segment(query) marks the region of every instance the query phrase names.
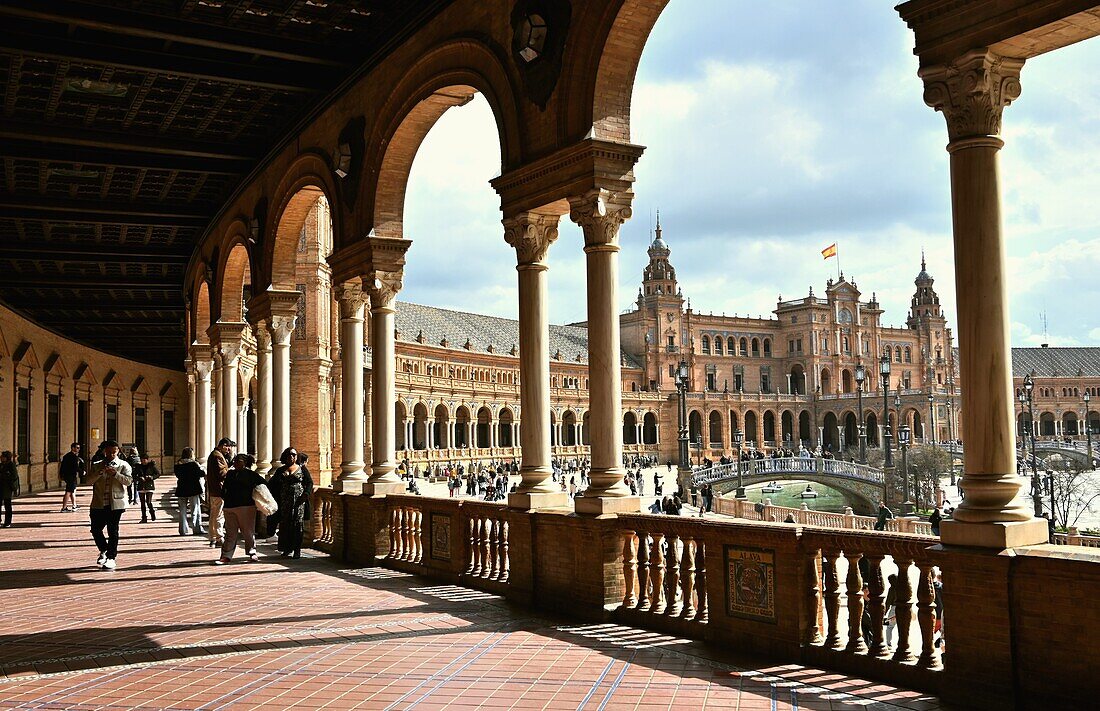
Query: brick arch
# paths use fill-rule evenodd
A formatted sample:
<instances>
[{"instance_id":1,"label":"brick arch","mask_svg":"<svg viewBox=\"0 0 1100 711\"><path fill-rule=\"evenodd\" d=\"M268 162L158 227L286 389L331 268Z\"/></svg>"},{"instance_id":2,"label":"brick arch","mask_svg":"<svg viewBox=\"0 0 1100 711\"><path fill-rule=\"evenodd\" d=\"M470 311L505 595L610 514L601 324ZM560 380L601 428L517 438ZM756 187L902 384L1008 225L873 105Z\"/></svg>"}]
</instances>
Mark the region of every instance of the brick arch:
<instances>
[{"instance_id":1,"label":"brick arch","mask_svg":"<svg viewBox=\"0 0 1100 711\"><path fill-rule=\"evenodd\" d=\"M237 218L231 225L219 250L220 261L215 272L215 282L213 302L217 307L217 312L211 315L219 321L239 322L243 320L242 295L243 286L253 284L252 260L248 239L251 233L242 218Z\"/></svg>"},{"instance_id":2,"label":"brick arch","mask_svg":"<svg viewBox=\"0 0 1100 711\"><path fill-rule=\"evenodd\" d=\"M364 232L371 230L378 236L401 237L405 192L412 163L425 136L447 109L465 104L477 93L484 94L493 112L500 141L502 171L521 164L521 132L516 93L501 58L489 47L473 39L459 39L441 46L429 52L407 71L389 93L391 98L380 110L367 141L368 153L365 162L366 175L357 204L362 205L363 218L370 222L362 226Z\"/></svg>"},{"instance_id":3,"label":"brick arch","mask_svg":"<svg viewBox=\"0 0 1100 711\"><path fill-rule=\"evenodd\" d=\"M633 89L638 66L646 43L654 26L670 0L623 0L615 12L604 19L604 39L602 43L592 42L593 46L600 47L599 56L587 59L586 76L582 77L583 90L579 95L587 97L580 113L574 105L566 122L572 135L586 135L590 129L595 138L623 142L630 142L630 118Z\"/></svg>"},{"instance_id":4,"label":"brick arch","mask_svg":"<svg viewBox=\"0 0 1100 711\"><path fill-rule=\"evenodd\" d=\"M197 275L193 289L192 307L194 314L191 320L193 331L190 335L192 343L209 344L209 337L207 332L211 324L211 312L209 286L205 278L204 269L200 269Z\"/></svg>"},{"instance_id":5,"label":"brick arch","mask_svg":"<svg viewBox=\"0 0 1100 711\"><path fill-rule=\"evenodd\" d=\"M341 227L342 213L332 172L327 159L317 152L308 151L298 156L286 172L276 192L274 218L265 230L263 267L254 284L254 289L258 286L286 290L295 289L294 268L298 236L310 211L319 198L324 197L329 204L335 246L339 245L343 231Z\"/></svg>"}]
</instances>

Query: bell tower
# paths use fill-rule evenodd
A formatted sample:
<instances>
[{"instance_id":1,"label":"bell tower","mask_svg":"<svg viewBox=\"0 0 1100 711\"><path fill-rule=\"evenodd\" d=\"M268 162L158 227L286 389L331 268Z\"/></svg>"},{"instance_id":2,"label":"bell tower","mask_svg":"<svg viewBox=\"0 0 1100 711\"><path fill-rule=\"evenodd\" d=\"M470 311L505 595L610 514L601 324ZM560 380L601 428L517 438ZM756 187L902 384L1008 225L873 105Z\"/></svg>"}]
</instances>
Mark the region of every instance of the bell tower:
<instances>
[{"instance_id":1,"label":"bell tower","mask_svg":"<svg viewBox=\"0 0 1100 711\"><path fill-rule=\"evenodd\" d=\"M643 278L640 295L643 308L656 308L659 297L678 296L678 289L675 271L669 260L670 250L663 238L660 217L658 211L655 232L655 237L648 249L649 261L643 272Z\"/></svg>"}]
</instances>

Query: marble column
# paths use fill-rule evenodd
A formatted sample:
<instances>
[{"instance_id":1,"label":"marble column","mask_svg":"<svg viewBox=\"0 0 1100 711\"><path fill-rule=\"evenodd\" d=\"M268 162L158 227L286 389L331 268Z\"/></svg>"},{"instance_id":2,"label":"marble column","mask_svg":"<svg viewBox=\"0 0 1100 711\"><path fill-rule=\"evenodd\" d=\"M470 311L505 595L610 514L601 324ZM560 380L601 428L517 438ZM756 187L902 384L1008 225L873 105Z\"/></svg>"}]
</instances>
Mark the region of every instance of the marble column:
<instances>
[{"instance_id":1,"label":"marble column","mask_svg":"<svg viewBox=\"0 0 1100 711\"><path fill-rule=\"evenodd\" d=\"M212 361L213 365L211 378L213 418L211 437L215 444L221 437L224 430L225 408L224 378L222 360L219 344L215 344L212 351Z\"/></svg>"},{"instance_id":2,"label":"marble column","mask_svg":"<svg viewBox=\"0 0 1100 711\"><path fill-rule=\"evenodd\" d=\"M223 340L219 343L218 352L221 363L219 386L220 398L218 405L219 432L215 433L216 439L228 438L236 442L238 438L237 429L238 419L238 368L240 360L241 344L239 340Z\"/></svg>"},{"instance_id":3,"label":"marble column","mask_svg":"<svg viewBox=\"0 0 1100 711\"><path fill-rule=\"evenodd\" d=\"M640 510L640 498L631 495L623 480L625 473L622 463L623 448L621 355L618 292L619 229L630 216L631 193L614 194L606 190L595 189L581 197L570 198L570 218L583 229L586 253L590 396L591 483L583 496L575 500L577 513L599 514Z\"/></svg>"},{"instance_id":4,"label":"marble column","mask_svg":"<svg viewBox=\"0 0 1100 711\"><path fill-rule=\"evenodd\" d=\"M255 450L254 443L249 441L248 432L248 416L250 401L248 398L244 398L238 408L237 431L238 451L255 455Z\"/></svg>"},{"instance_id":5,"label":"marble column","mask_svg":"<svg viewBox=\"0 0 1100 711\"><path fill-rule=\"evenodd\" d=\"M351 494L362 494L364 484L367 479L364 458L365 438L362 424L364 416L364 317L367 298L360 281L350 281L337 286L335 293L340 312L341 392L341 461L339 478L334 484L334 490Z\"/></svg>"},{"instance_id":6,"label":"marble column","mask_svg":"<svg viewBox=\"0 0 1100 711\"><path fill-rule=\"evenodd\" d=\"M961 380L968 384L963 393L962 427L967 437L962 485L966 496L941 529L943 543L1001 548L1047 542L1046 521L1033 519L1030 507L1018 497L1021 484L1015 468L1013 400L1005 245L1002 233L998 153L1004 142L999 137L1003 109L1020 95L1022 60L1001 57L985 49L964 54L948 65L924 66L919 73L925 84L924 101L945 115L949 137L955 267Z\"/></svg>"},{"instance_id":7,"label":"marble column","mask_svg":"<svg viewBox=\"0 0 1100 711\"><path fill-rule=\"evenodd\" d=\"M291 338L296 325L296 316L287 314L273 314L269 326L272 342L272 361L271 365L272 377L271 419L272 423L272 452L275 457L291 444L290 415L290 371L291 367L290 348Z\"/></svg>"},{"instance_id":8,"label":"marble column","mask_svg":"<svg viewBox=\"0 0 1100 711\"><path fill-rule=\"evenodd\" d=\"M254 325L253 331L257 346L257 370L256 425L256 441L255 445L257 461L256 470L265 474L273 466L272 437L272 408L273 388L271 366L272 353L271 336L266 321L260 321Z\"/></svg>"},{"instance_id":9,"label":"marble column","mask_svg":"<svg viewBox=\"0 0 1100 711\"><path fill-rule=\"evenodd\" d=\"M376 271L372 272L370 282L364 281L369 287L371 321L372 369L372 464L370 477L363 487L363 493L371 496L400 493L404 490L404 486L396 474L395 433L395 407L396 397L395 374L395 342L394 338L395 310L393 303L401 287L403 273L399 271Z\"/></svg>"},{"instance_id":10,"label":"marble column","mask_svg":"<svg viewBox=\"0 0 1100 711\"><path fill-rule=\"evenodd\" d=\"M211 401L211 375L213 368L213 364L208 347L194 350L192 357L195 379L195 406L194 415L196 431L195 440L195 455L198 460L203 460L213 448L213 443L211 438L209 413Z\"/></svg>"},{"instance_id":11,"label":"marble column","mask_svg":"<svg viewBox=\"0 0 1100 711\"><path fill-rule=\"evenodd\" d=\"M185 361L185 366L188 388L188 429L186 445L194 449L197 447L196 408L196 393L195 372L194 363L189 356Z\"/></svg>"}]
</instances>

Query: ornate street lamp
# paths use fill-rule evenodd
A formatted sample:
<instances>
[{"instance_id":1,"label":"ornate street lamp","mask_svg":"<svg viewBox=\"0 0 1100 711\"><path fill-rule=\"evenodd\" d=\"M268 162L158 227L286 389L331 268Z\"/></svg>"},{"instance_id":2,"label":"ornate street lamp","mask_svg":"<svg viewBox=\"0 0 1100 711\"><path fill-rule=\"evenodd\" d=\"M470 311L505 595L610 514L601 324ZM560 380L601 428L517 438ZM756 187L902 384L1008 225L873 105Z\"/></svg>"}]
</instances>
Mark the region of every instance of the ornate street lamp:
<instances>
[{"instance_id":1,"label":"ornate street lamp","mask_svg":"<svg viewBox=\"0 0 1100 711\"><path fill-rule=\"evenodd\" d=\"M866 373L865 368L861 362L855 367L855 378L857 385L857 393L859 424L858 430L859 438L859 462L866 465L866 453L867 437L862 402L862 395Z\"/></svg>"},{"instance_id":2,"label":"ornate street lamp","mask_svg":"<svg viewBox=\"0 0 1100 711\"><path fill-rule=\"evenodd\" d=\"M1093 465L1093 452L1091 440L1091 429L1089 417L1090 415L1090 411L1089 407L1091 398L1087 389L1084 393L1083 398L1085 406L1085 426L1087 441L1087 452L1089 467L1091 469Z\"/></svg>"},{"instance_id":3,"label":"ornate street lamp","mask_svg":"<svg viewBox=\"0 0 1100 711\"><path fill-rule=\"evenodd\" d=\"M911 431L909 425L901 425L898 430L898 441L902 456L903 480L904 497L903 510L906 515L913 511L914 507L911 497L911 491L909 477L909 471L907 457L907 452L911 443Z\"/></svg>"},{"instance_id":4,"label":"ornate street lamp","mask_svg":"<svg viewBox=\"0 0 1100 711\"><path fill-rule=\"evenodd\" d=\"M1039 517L1042 513L1041 488L1035 451L1035 443L1036 435L1033 408L1033 395L1034 383L1031 375L1027 374L1024 378L1024 391L1028 408L1029 422L1029 431L1031 454L1031 493L1033 500L1034 516Z\"/></svg>"},{"instance_id":5,"label":"ornate street lamp","mask_svg":"<svg viewBox=\"0 0 1100 711\"><path fill-rule=\"evenodd\" d=\"M883 386L883 417L884 421L883 438L885 457L884 468L889 469L893 469L892 448L892 436L889 421L889 399L888 399L890 376L890 358L888 354L884 354L880 359L880 374Z\"/></svg>"},{"instance_id":6,"label":"ornate street lamp","mask_svg":"<svg viewBox=\"0 0 1100 711\"><path fill-rule=\"evenodd\" d=\"M744 438L744 433L738 428L733 434L733 440L736 450L736 463L738 475L738 486L735 493L735 497L741 499L746 498L746 493L743 481L743 474L741 460L741 449Z\"/></svg>"},{"instance_id":7,"label":"ornate street lamp","mask_svg":"<svg viewBox=\"0 0 1100 711\"><path fill-rule=\"evenodd\" d=\"M682 472L690 468L689 440L686 404L686 393L689 383L690 372L686 360L681 360L677 369L675 381L678 394L679 456L679 466Z\"/></svg>"}]
</instances>

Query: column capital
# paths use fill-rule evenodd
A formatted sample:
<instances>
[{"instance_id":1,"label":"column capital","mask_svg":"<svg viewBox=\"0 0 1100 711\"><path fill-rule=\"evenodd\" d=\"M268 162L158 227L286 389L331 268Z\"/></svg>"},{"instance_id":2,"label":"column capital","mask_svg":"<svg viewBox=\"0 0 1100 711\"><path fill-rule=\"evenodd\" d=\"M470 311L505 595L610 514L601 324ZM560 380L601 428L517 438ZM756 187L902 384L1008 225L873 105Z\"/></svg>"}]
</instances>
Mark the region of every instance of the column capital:
<instances>
[{"instance_id":1,"label":"column capital","mask_svg":"<svg viewBox=\"0 0 1100 711\"><path fill-rule=\"evenodd\" d=\"M403 269L391 271L372 269L364 280L364 284L368 285L371 307L372 311L383 309L392 309L392 304L403 285Z\"/></svg>"},{"instance_id":2,"label":"column capital","mask_svg":"<svg viewBox=\"0 0 1100 711\"><path fill-rule=\"evenodd\" d=\"M581 196L569 198L570 210L570 219L581 227L584 235L586 248L606 246L618 247L619 230L622 224L631 217L632 211L631 206L633 195L632 191L616 192L597 187Z\"/></svg>"},{"instance_id":3,"label":"column capital","mask_svg":"<svg viewBox=\"0 0 1100 711\"><path fill-rule=\"evenodd\" d=\"M281 290L269 289L252 297L248 303L249 316L253 322L266 321L270 323L274 315L297 315L298 302L302 294L296 290Z\"/></svg>"},{"instance_id":4,"label":"column capital","mask_svg":"<svg viewBox=\"0 0 1100 711\"><path fill-rule=\"evenodd\" d=\"M985 47L965 53L948 64L933 65L921 68L918 73L925 85L924 100L927 105L944 114L951 141L1000 135L1003 109L1021 95L1020 75L1025 60L999 56Z\"/></svg>"},{"instance_id":5,"label":"column capital","mask_svg":"<svg viewBox=\"0 0 1100 711\"><path fill-rule=\"evenodd\" d=\"M341 319L363 320L362 310L368 300L368 295L364 293L363 282L358 279L353 279L335 285L333 289L334 295L338 302Z\"/></svg>"},{"instance_id":6,"label":"column capital","mask_svg":"<svg viewBox=\"0 0 1100 711\"><path fill-rule=\"evenodd\" d=\"M268 319L258 319L250 324L253 330L253 335L256 341L256 347L258 352L263 352L270 351L271 345L271 336L268 325Z\"/></svg>"},{"instance_id":7,"label":"column capital","mask_svg":"<svg viewBox=\"0 0 1100 711\"><path fill-rule=\"evenodd\" d=\"M558 238L559 216L526 212L501 220L505 230L505 241L516 250L519 265L544 265L550 245Z\"/></svg>"},{"instance_id":8,"label":"column capital","mask_svg":"<svg viewBox=\"0 0 1100 711\"><path fill-rule=\"evenodd\" d=\"M296 315L276 314L271 317L268 327L272 337L273 344L284 345L288 345L292 334L296 326L297 320Z\"/></svg>"},{"instance_id":9,"label":"column capital","mask_svg":"<svg viewBox=\"0 0 1100 711\"><path fill-rule=\"evenodd\" d=\"M214 365L213 360L203 359L195 361L194 368L195 377L198 382L209 381Z\"/></svg>"}]
</instances>

